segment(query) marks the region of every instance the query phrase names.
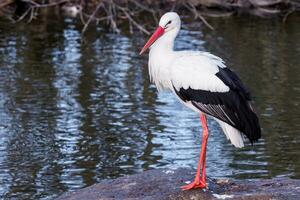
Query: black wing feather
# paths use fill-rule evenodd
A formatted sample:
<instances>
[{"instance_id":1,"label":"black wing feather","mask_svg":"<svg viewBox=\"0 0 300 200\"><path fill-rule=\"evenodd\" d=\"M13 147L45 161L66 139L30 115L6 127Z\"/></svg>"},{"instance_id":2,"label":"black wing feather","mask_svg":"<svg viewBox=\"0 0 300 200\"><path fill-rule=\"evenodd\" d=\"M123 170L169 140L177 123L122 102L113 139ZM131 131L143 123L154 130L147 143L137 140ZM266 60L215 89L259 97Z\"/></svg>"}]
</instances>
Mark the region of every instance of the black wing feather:
<instances>
[{"instance_id":1,"label":"black wing feather","mask_svg":"<svg viewBox=\"0 0 300 200\"><path fill-rule=\"evenodd\" d=\"M232 126L240 131L246 135L250 141L252 143L258 140L261 136L261 131L258 119L256 115L253 111L251 107L249 102L250 98L250 94L241 81L231 70L224 68L220 68L219 72L215 75L221 80L231 89L227 92L212 92L204 90L188 88L187 89L181 88L178 90L174 87L176 93L184 102L189 101L197 108L201 111L218 119Z\"/></svg>"},{"instance_id":2,"label":"black wing feather","mask_svg":"<svg viewBox=\"0 0 300 200\"><path fill-rule=\"evenodd\" d=\"M219 79L223 81L224 84L228 86L231 90L238 92L242 97L249 101L251 100L251 96L249 91L244 85L237 75L232 71L228 68L220 68L219 66L219 72L215 74Z\"/></svg>"}]
</instances>

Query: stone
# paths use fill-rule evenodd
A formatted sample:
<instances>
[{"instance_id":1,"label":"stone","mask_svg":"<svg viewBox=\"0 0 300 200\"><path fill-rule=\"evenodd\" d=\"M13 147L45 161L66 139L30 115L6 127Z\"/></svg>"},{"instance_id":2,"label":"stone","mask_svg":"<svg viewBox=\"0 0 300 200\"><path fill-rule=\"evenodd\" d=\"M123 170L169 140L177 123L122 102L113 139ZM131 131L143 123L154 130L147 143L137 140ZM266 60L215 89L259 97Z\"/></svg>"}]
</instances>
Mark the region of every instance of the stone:
<instances>
[{"instance_id":1,"label":"stone","mask_svg":"<svg viewBox=\"0 0 300 200\"><path fill-rule=\"evenodd\" d=\"M179 188L188 183L187 181L193 180L195 172L188 169L175 169L177 170L167 169L159 169L146 171L139 174L126 176L112 180L104 180L97 184L79 190L74 192L68 192L57 198L59 200L82 200L86 199L91 200L99 200L122 199L139 200L143 199L148 200L159 200L163 199L170 200L203 200L226 199L235 200L239 199L244 200L268 200L272 199L285 200L296 200L300 199L300 180L295 180L287 178L267 179L240 180L222 179L214 179L208 178L208 190L196 189L187 191L183 191Z\"/></svg>"}]
</instances>

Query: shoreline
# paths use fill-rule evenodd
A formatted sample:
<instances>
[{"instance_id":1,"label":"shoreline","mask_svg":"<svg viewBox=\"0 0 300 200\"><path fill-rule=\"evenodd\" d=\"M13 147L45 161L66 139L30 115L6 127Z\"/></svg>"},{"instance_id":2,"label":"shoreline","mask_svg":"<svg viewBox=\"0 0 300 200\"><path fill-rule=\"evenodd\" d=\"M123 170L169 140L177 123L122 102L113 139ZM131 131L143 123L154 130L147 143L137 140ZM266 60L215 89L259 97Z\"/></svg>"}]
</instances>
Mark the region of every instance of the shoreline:
<instances>
[{"instance_id":1,"label":"shoreline","mask_svg":"<svg viewBox=\"0 0 300 200\"><path fill-rule=\"evenodd\" d=\"M198 189L183 191L179 188L187 183L185 182L193 180L194 172L190 169L181 168L181 169L172 170L168 169L158 169L146 171L138 174L125 176L123 177L111 180L104 180L97 184L72 192L67 192L58 197L57 200L78 200L87 199L91 200L102 199L145 199L149 200L164 199L181 200L196 199L203 200L226 199L230 199L235 200L239 199L248 200L267 200L271 199L286 200L297 200L300 195L300 180L287 178L261 179L243 180L221 179L207 179L208 185L208 189Z\"/></svg>"},{"instance_id":2,"label":"shoreline","mask_svg":"<svg viewBox=\"0 0 300 200\"><path fill-rule=\"evenodd\" d=\"M214 28L207 22L206 18L217 17L226 17L240 15L247 15L256 16L262 18L268 18L281 17L284 23L290 14L300 11L300 4L295 1L277 0L239 0L235 1L225 0L207 0L199 1L195 0L179 1L166 0L157 2L134 0L123 0L119 1L109 0L95 0L88 2L77 0L48 0L42 3L36 0L25 1L9 0L3 0L0 4L0 16L7 18L13 23L24 21L28 23L38 18L40 15L47 14L47 17L51 17L51 15L59 13L70 17L79 18L84 26L82 30L83 34L87 29L90 23L100 24L107 27L111 31L118 33L122 31L122 27L127 26L131 33L136 29L146 34L150 34L148 30L150 29L149 24L157 23L159 18L164 12L171 11L181 12L188 16L201 20L207 27L213 30ZM149 23L143 25L142 21L148 21Z\"/></svg>"}]
</instances>

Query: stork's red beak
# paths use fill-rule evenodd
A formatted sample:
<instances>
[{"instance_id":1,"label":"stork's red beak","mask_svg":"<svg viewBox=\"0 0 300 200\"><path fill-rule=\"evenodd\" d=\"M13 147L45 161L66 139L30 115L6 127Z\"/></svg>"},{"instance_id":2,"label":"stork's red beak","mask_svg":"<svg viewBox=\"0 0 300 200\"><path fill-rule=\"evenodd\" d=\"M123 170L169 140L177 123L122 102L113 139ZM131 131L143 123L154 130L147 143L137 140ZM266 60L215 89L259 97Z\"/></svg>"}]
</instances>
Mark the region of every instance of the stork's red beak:
<instances>
[{"instance_id":1,"label":"stork's red beak","mask_svg":"<svg viewBox=\"0 0 300 200\"><path fill-rule=\"evenodd\" d=\"M164 27L163 29L160 25L155 31L147 42L142 49L139 54L141 55L142 54L155 42L158 38L164 34Z\"/></svg>"}]
</instances>

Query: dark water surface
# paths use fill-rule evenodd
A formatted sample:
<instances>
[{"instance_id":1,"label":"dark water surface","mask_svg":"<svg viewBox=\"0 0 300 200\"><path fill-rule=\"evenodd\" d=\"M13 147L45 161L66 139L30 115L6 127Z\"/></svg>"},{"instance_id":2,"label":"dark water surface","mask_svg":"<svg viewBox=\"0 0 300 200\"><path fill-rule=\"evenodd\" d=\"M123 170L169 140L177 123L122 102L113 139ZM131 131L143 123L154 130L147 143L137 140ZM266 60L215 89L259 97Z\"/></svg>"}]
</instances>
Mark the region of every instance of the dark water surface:
<instances>
[{"instance_id":1,"label":"dark water surface","mask_svg":"<svg viewBox=\"0 0 300 200\"><path fill-rule=\"evenodd\" d=\"M0 193L3 198L30 199L51 199L65 192L88 186L107 178L112 178L156 168L196 167L201 141L201 128L197 115L184 107L169 93L158 94L154 86L149 83L147 64L147 56L138 57L138 52L147 38L138 33L131 36L126 34L116 35L92 26L82 40L80 23L73 19L58 20L40 19L28 24L11 24L5 21L0 21ZM291 15L285 25L279 20L263 20L255 18L210 19L216 30L212 31L201 25L201 23L184 20L184 25L176 44L176 49L194 49L210 51L226 60L228 66L238 73L252 91L255 106L259 116L263 130L263 139L257 144L240 149L236 149L226 141L216 122L209 120L210 136L208 146L207 174L212 177L251 178L265 178L282 176L300 178L300 28L300 16Z\"/></svg>"}]
</instances>

